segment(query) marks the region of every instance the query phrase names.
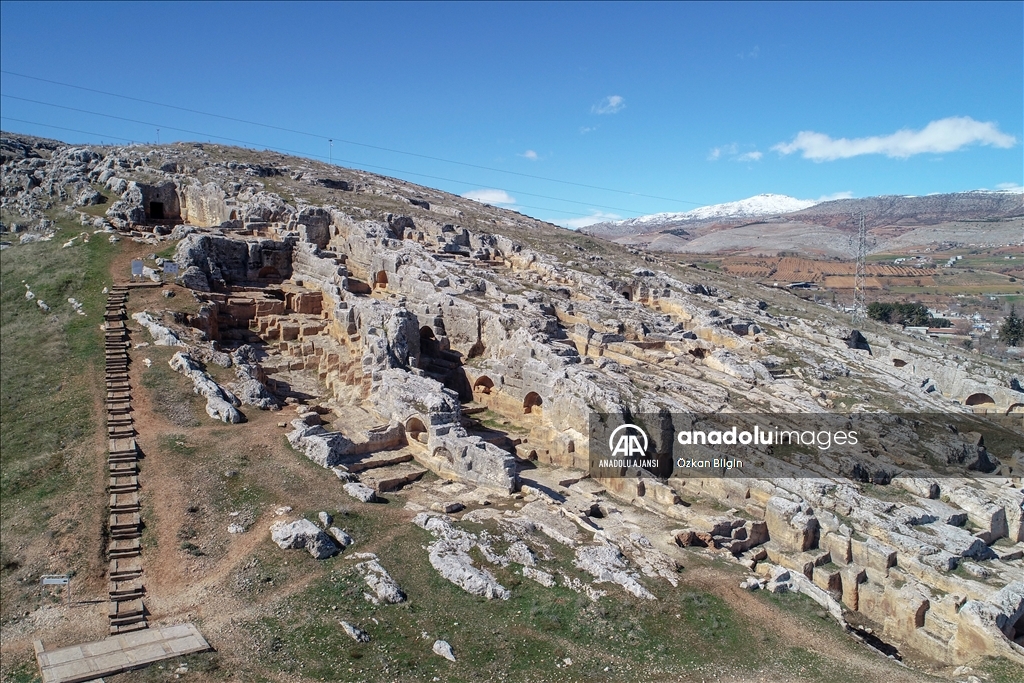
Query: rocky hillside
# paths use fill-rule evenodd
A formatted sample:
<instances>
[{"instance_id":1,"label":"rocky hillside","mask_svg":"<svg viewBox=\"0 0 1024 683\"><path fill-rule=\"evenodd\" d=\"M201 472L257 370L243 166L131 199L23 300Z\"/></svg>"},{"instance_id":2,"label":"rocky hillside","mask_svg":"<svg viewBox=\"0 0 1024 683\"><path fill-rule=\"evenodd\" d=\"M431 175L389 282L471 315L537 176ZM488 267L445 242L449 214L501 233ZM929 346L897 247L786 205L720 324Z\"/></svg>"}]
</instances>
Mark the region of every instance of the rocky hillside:
<instances>
[{"instance_id":1,"label":"rocky hillside","mask_svg":"<svg viewBox=\"0 0 1024 683\"><path fill-rule=\"evenodd\" d=\"M879 251L899 245L937 243L951 239L958 230L965 241L978 244L1000 245L1019 241L1019 233L1024 227L1024 194L979 191L918 197L888 196L835 200L796 207L800 200L755 202L758 198L697 209L686 213L658 214L621 221L602 223L586 227L587 233L624 244L631 244L661 251L714 253L760 248L756 241L761 234L779 237L781 249L811 256L826 255L849 256L848 242L863 216L866 227L880 236L872 249ZM833 251L823 255L821 246L833 244Z\"/></svg>"},{"instance_id":2,"label":"rocky hillside","mask_svg":"<svg viewBox=\"0 0 1024 683\"><path fill-rule=\"evenodd\" d=\"M703 662L678 655L674 626L718 603L695 604L687 591L701 582L741 611L784 619L763 592L802 594L836 630L945 676L963 664L1024 663L1024 532L1021 369L880 326L852 330L849 318L776 289L696 268L401 180L284 155L205 144L116 147L76 146L3 135L4 263L113 244L112 278L124 281L133 258L162 291L137 289L130 295L133 385L143 387L139 439L148 439L141 477L164 475L146 512L161 540L142 550L159 559L148 607L152 624L197 612L223 654L254 679L285 662L291 675L327 658L317 677L344 678L365 654L327 657L323 634L289 640L296 613L336 628L335 607L362 619L344 638L368 635L385 679L391 667L422 665L418 633L451 633L432 650L497 672L520 638L541 644L515 656L589 677L642 664L628 651L597 657L593 627L642 633L665 677L692 677ZM861 440L773 449L763 441L738 441L727 465L709 464L729 441L690 444L681 437L730 422L813 434L859 431ZM856 656L838 662L834 645L811 642L826 628L793 627L785 642L810 646L835 671L848 665L867 681L917 675ZM697 643L718 655L750 638L746 629L699 617ZM5 559L4 588L22 596L44 564ZM5 302L23 321L50 314L4 275ZM47 537L4 518L23 556L46 557ZM316 507L341 499L364 521L348 530L330 526L333 512ZM712 673L749 679L751 664L721 656ZM759 650L751 661L775 679L795 678ZM175 558L211 556L175 582ZM517 623L514 637L497 649L481 639ZM316 589L297 605L281 576ZM615 442L606 432L628 426L644 436ZM622 605L637 623L608 622ZM527 668L518 680L561 678ZM204 505L224 516L203 525ZM33 504L27 495L16 510L28 516ZM300 569L284 569L303 547ZM821 204L814 216L842 216ZM414 609L394 612L409 597Z\"/></svg>"}]
</instances>

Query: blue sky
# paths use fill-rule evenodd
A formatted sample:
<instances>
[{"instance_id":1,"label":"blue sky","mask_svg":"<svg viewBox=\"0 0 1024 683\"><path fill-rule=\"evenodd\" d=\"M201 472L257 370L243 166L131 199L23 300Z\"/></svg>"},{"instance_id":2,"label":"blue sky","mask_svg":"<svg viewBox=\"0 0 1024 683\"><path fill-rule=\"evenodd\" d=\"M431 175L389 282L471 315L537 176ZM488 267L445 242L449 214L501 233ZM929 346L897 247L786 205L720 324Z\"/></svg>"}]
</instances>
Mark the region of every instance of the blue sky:
<instances>
[{"instance_id":1,"label":"blue sky","mask_svg":"<svg viewBox=\"0 0 1024 683\"><path fill-rule=\"evenodd\" d=\"M188 140L235 141L314 156L507 205L539 218L577 227L595 219L690 209L770 191L802 198L947 192L1024 185L1024 3L568 4L351 4L1 3L0 10L1 113L3 129L80 142L156 141ZM30 79L23 75L179 107L171 108ZM253 122L242 123L179 108Z\"/></svg>"}]
</instances>

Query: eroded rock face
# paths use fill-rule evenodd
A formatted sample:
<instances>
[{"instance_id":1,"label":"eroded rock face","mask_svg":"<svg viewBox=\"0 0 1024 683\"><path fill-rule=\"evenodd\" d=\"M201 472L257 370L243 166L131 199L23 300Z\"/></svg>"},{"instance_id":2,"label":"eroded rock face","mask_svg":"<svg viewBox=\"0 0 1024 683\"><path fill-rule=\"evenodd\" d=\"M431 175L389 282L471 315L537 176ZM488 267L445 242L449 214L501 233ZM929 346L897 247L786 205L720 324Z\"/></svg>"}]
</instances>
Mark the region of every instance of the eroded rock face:
<instances>
[{"instance_id":1,"label":"eroded rock face","mask_svg":"<svg viewBox=\"0 0 1024 683\"><path fill-rule=\"evenodd\" d=\"M265 374L256 356L240 350L231 357L239 381L226 388L215 385L200 362L219 358L190 352L175 364L206 398L211 416L234 421L239 403L272 409L275 371L303 372L325 385L336 415L328 432L308 413L294 423L290 440L298 450L343 478L361 500L374 500L375 491L340 466L352 457L402 449L443 478L483 487L496 496L518 488L515 457L577 471L558 492L530 484L525 506L497 523L516 540L502 554L486 535L431 521L431 564L473 593L501 599L503 588L474 559L507 567L544 586L559 585L595 598L605 592L547 565L540 539L572 549L580 569L612 593L620 588L641 596L647 579L672 583L674 570L645 540L600 528L617 515L609 501L672 518L666 538L766 573L752 585L805 592L832 611L839 602L876 620L886 636L939 660L960 663L983 652L1006 654L1017 609L999 587L1017 585L1024 521L1018 459L963 432L925 445L936 458L1002 478L941 479L906 461L903 448L876 449L860 463L842 462L814 479L768 469L747 480L648 479L582 480L589 463L587 428L590 413L873 411L883 404L911 412L959 412L967 402L1003 413L1024 402L1020 371L895 333L853 330L838 316L702 270L676 267L643 254L594 249L532 220L397 181L296 160L211 161L199 149L91 149L39 142L5 145L2 206L18 216L17 229L50 230L47 211L60 205L97 206L96 187L110 204L107 219L80 213L81 224L154 244L180 239L175 258L184 271L180 281L200 298L200 309L188 319L199 337L231 347L253 334L284 361ZM473 425L469 402L495 425L516 427L507 442ZM603 493L578 509L559 496L586 485ZM153 201L188 225L155 223ZM287 184L292 202L266 190L263 178ZM358 428L346 421L345 407L357 406L368 414ZM345 546L348 534L330 526L324 534ZM29 231L26 243L46 236Z\"/></svg>"},{"instance_id":2,"label":"eroded rock face","mask_svg":"<svg viewBox=\"0 0 1024 683\"><path fill-rule=\"evenodd\" d=\"M343 487L345 492L352 497L366 503L372 503L378 501L376 494L371 488L363 484L356 482L348 482Z\"/></svg>"},{"instance_id":3,"label":"eroded rock face","mask_svg":"<svg viewBox=\"0 0 1024 683\"><path fill-rule=\"evenodd\" d=\"M517 481L513 455L476 436L472 436L461 426L461 408L457 395L429 378L419 377L399 368L390 368L379 371L373 398L378 412L401 424L409 424L411 419L418 420L425 430L427 451L422 457L423 462L442 475L510 492L515 490Z\"/></svg>"},{"instance_id":4,"label":"eroded rock face","mask_svg":"<svg viewBox=\"0 0 1024 683\"><path fill-rule=\"evenodd\" d=\"M132 319L137 322L148 330L157 346L175 346L184 347L188 345L179 339L177 335L170 329L160 324L151 316L145 312L140 312L132 315Z\"/></svg>"},{"instance_id":5,"label":"eroded rock face","mask_svg":"<svg viewBox=\"0 0 1024 683\"><path fill-rule=\"evenodd\" d=\"M172 369L185 375L193 382L195 393L202 395L207 399L206 412L212 418L229 423L239 423L245 419L235 406L240 405L239 399L216 383L188 353L178 352L170 359L169 364Z\"/></svg>"},{"instance_id":6,"label":"eroded rock face","mask_svg":"<svg viewBox=\"0 0 1024 683\"><path fill-rule=\"evenodd\" d=\"M406 595L395 581L374 556L372 558L356 564L354 568L361 575L372 593L363 594L367 600L376 604L396 604L406 601Z\"/></svg>"},{"instance_id":7,"label":"eroded rock face","mask_svg":"<svg viewBox=\"0 0 1024 683\"><path fill-rule=\"evenodd\" d=\"M308 520L302 519L290 523L280 522L271 527L271 538L281 549L306 549L315 559L322 560L339 553L341 549L324 531Z\"/></svg>"},{"instance_id":8,"label":"eroded rock face","mask_svg":"<svg viewBox=\"0 0 1024 683\"><path fill-rule=\"evenodd\" d=\"M262 278L290 278L292 271L291 255L294 239L279 241L266 239L250 242L196 232L184 237L176 247L174 260L190 279L199 280L198 273L202 273L207 279L207 286L216 286L222 289L233 283L257 282Z\"/></svg>"},{"instance_id":9,"label":"eroded rock face","mask_svg":"<svg viewBox=\"0 0 1024 683\"><path fill-rule=\"evenodd\" d=\"M803 552L817 547L819 526L812 509L805 505L777 497L770 498L765 510L765 520L770 538L786 550L797 552Z\"/></svg>"},{"instance_id":10,"label":"eroded rock face","mask_svg":"<svg viewBox=\"0 0 1024 683\"><path fill-rule=\"evenodd\" d=\"M499 583L491 573L484 569L476 567L468 553L478 543L475 537L454 527L441 517L424 514L418 515L413 522L431 532L437 540L428 547L430 563L441 576L471 594L491 599L508 600L511 596L511 592Z\"/></svg>"},{"instance_id":11,"label":"eroded rock face","mask_svg":"<svg viewBox=\"0 0 1024 683\"><path fill-rule=\"evenodd\" d=\"M598 582L613 582L619 584L628 592L636 597L651 600L658 599L638 581L636 575L627 569L626 560L618 549L608 543L595 546L582 546L576 549L575 565L595 577Z\"/></svg>"}]
</instances>

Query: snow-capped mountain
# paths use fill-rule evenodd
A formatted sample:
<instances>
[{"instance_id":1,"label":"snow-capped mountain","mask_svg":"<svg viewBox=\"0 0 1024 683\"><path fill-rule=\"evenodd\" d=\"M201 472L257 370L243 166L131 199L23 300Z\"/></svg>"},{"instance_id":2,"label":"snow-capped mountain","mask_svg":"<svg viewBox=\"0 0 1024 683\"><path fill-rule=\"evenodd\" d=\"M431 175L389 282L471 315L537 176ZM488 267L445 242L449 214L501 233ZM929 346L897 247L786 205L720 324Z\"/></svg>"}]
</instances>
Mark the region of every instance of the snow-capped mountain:
<instances>
[{"instance_id":1,"label":"snow-capped mountain","mask_svg":"<svg viewBox=\"0 0 1024 683\"><path fill-rule=\"evenodd\" d=\"M654 225L721 218L737 218L780 215L809 208L819 202L812 200L801 200L786 195L772 194L760 194L753 197L737 201L701 207L685 212L653 214L616 222L616 225L644 228L648 228Z\"/></svg>"}]
</instances>

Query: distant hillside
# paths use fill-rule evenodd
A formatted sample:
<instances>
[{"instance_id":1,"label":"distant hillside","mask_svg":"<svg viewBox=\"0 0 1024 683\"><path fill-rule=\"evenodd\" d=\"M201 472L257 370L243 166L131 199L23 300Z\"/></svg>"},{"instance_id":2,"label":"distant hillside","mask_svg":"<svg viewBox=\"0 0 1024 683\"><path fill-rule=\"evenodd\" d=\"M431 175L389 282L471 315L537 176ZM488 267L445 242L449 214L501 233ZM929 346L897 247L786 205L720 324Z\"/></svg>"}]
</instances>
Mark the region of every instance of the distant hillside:
<instances>
[{"instance_id":1,"label":"distant hillside","mask_svg":"<svg viewBox=\"0 0 1024 683\"><path fill-rule=\"evenodd\" d=\"M857 227L862 215L868 229L875 235L872 250L951 241L993 245L1019 243L1024 225L1024 193L974 191L970 192L921 196L885 196L836 200L818 203L780 195L761 195L740 201L700 208L689 212L656 214L622 221L602 223L586 227L586 233L612 241L658 251L705 253L784 250L801 252L816 256L848 256L851 250L851 234Z\"/></svg>"},{"instance_id":2,"label":"distant hillside","mask_svg":"<svg viewBox=\"0 0 1024 683\"><path fill-rule=\"evenodd\" d=\"M897 224L920 226L952 221L965 221L1003 219L1024 216L1024 194L976 191L970 192L921 196L883 196L854 199L843 199L821 203L787 215L787 219L812 222L816 224L837 227L856 225L862 213L868 227Z\"/></svg>"}]
</instances>

